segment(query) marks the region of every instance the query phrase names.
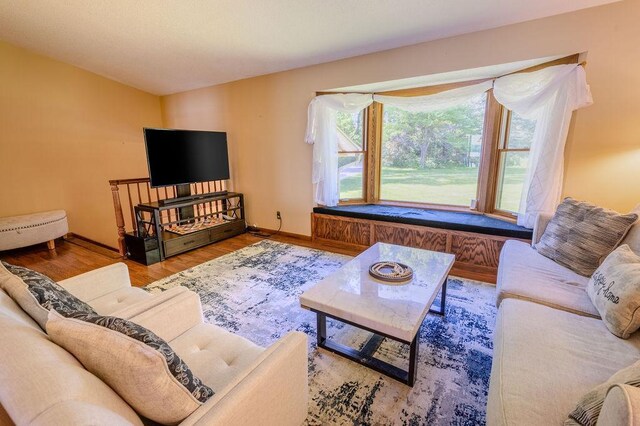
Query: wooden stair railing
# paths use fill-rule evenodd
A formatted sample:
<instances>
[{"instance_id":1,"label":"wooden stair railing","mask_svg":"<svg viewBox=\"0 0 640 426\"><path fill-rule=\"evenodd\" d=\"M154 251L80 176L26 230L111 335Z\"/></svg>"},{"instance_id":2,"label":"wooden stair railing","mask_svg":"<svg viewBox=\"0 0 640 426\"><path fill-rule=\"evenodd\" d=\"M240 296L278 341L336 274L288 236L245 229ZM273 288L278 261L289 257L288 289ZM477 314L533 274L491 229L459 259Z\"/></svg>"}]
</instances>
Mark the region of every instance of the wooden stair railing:
<instances>
[{"instance_id":1,"label":"wooden stair railing","mask_svg":"<svg viewBox=\"0 0 640 426\"><path fill-rule=\"evenodd\" d=\"M149 178L135 178L133 179L122 179L108 180L111 189L115 214L118 237L118 250L121 256L125 256L126 250L124 236L128 230L133 231L135 227L135 216L134 207L138 204L168 199L176 196L176 186L157 188L151 188ZM191 193L195 195L226 190L225 181L211 181L201 183L191 184ZM210 213L215 210L212 204L201 204L194 207L198 215ZM178 214L177 209L162 211L164 221L177 220ZM121 197L121 188L123 193L126 192L126 197Z\"/></svg>"}]
</instances>

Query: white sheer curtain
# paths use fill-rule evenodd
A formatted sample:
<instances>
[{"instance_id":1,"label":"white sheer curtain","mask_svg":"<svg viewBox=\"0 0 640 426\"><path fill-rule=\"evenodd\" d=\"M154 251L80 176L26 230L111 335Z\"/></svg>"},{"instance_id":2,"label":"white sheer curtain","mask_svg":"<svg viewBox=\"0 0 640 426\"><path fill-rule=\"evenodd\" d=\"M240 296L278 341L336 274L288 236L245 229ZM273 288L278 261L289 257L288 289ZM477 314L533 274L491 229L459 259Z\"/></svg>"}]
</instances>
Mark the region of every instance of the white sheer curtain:
<instances>
[{"instance_id":1,"label":"white sheer curtain","mask_svg":"<svg viewBox=\"0 0 640 426\"><path fill-rule=\"evenodd\" d=\"M318 204L329 206L336 206L339 200L338 169L338 140L336 122L336 112L355 113L359 112L373 103L372 95L354 94L337 94L333 95L323 95L315 97L308 106L308 120L305 141L313 146L313 160L312 181L314 185L314 201Z\"/></svg>"},{"instance_id":2,"label":"white sheer curtain","mask_svg":"<svg viewBox=\"0 0 640 426\"><path fill-rule=\"evenodd\" d=\"M309 105L307 130L305 138L306 142L314 145L313 152L313 162L312 181L314 185L314 201L319 204L330 206L336 206L339 200L338 165L338 145L336 121L336 112L357 113L370 105L374 100L378 102L412 112L430 112L453 107L487 91L492 87L492 81L482 83L442 92L432 95L412 97L401 97L365 94L341 94L316 96Z\"/></svg>"},{"instance_id":3,"label":"white sheer curtain","mask_svg":"<svg viewBox=\"0 0 640 426\"><path fill-rule=\"evenodd\" d=\"M552 212L561 198L564 160L564 148L573 111L593 103L589 87L586 82L586 75L583 66L573 64L549 67L534 72L509 75L495 79L493 93L499 103L525 117L537 120L529 157L529 162L518 214L518 224L531 229L537 214L541 212Z\"/></svg>"},{"instance_id":4,"label":"white sheer curtain","mask_svg":"<svg viewBox=\"0 0 640 426\"><path fill-rule=\"evenodd\" d=\"M396 107L409 112L422 112L426 113L444 109L452 108L481 94L492 88L493 81L487 81L481 83L441 92L431 95L408 97L404 97L377 95L373 95L373 100L388 106Z\"/></svg>"}]
</instances>

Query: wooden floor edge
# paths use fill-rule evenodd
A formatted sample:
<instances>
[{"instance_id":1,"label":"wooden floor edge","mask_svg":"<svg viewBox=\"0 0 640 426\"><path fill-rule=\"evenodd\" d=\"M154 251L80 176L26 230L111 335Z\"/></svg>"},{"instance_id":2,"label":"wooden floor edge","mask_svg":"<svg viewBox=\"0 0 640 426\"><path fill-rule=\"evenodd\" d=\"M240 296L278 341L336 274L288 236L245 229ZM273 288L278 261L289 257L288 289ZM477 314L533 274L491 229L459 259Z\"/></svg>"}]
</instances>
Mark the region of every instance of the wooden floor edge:
<instances>
[{"instance_id":1,"label":"wooden floor edge","mask_svg":"<svg viewBox=\"0 0 640 426\"><path fill-rule=\"evenodd\" d=\"M118 249L116 248L89 238L75 233L69 232L65 237L65 239L71 239L76 238L95 245L105 249L107 249L115 252L118 253Z\"/></svg>"},{"instance_id":2,"label":"wooden floor edge","mask_svg":"<svg viewBox=\"0 0 640 426\"><path fill-rule=\"evenodd\" d=\"M80 235L73 233L68 233L64 239L67 243L79 246L85 249L104 256L114 259L123 259L119 252L116 248L110 246Z\"/></svg>"},{"instance_id":3,"label":"wooden floor edge","mask_svg":"<svg viewBox=\"0 0 640 426\"><path fill-rule=\"evenodd\" d=\"M291 238L307 241L311 241L313 237L305 235L283 231L279 231L267 228L257 227L259 228L253 228L263 233L275 234Z\"/></svg>"}]
</instances>

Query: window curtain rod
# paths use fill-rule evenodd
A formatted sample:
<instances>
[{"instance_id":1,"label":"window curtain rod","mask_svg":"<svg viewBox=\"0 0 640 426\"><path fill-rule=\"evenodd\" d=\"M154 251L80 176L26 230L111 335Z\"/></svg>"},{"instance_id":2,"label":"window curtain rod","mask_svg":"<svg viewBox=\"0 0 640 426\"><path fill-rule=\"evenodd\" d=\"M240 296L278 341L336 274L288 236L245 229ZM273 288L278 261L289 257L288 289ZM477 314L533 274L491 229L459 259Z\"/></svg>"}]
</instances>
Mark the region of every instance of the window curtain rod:
<instances>
[{"instance_id":1,"label":"window curtain rod","mask_svg":"<svg viewBox=\"0 0 640 426\"><path fill-rule=\"evenodd\" d=\"M332 95L345 94L343 95L354 94L358 95L387 96L395 96L393 95L385 95L386 92L357 92L316 92L316 96ZM534 72L538 70L528 71L520 70L494 77L483 79L476 80L475 84L480 84L489 81L495 82L497 79L508 76L521 73L525 73ZM585 68L587 64L587 61L581 61L575 65ZM397 89L400 90L405 90L416 89L414 88L410 87L405 89ZM425 87L438 87L437 86L422 86ZM466 86L459 86L462 87L468 87ZM555 66L554 64L549 66ZM448 89L451 90L456 90L454 89Z\"/></svg>"}]
</instances>

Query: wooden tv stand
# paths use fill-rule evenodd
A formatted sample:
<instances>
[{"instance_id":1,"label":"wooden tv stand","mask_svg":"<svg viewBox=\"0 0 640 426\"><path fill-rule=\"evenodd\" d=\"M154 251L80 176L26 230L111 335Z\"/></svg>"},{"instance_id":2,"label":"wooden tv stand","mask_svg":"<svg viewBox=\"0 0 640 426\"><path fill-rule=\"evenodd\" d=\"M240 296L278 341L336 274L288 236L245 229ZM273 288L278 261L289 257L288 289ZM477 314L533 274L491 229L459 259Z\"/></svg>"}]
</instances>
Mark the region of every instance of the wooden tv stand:
<instances>
[{"instance_id":1,"label":"wooden tv stand","mask_svg":"<svg viewBox=\"0 0 640 426\"><path fill-rule=\"evenodd\" d=\"M150 236L157 239L160 252L160 260L221 240L244 233L246 229L244 214L244 197L242 193L228 192L223 194L200 195L196 198L181 200L172 203L160 202L154 202L139 204L134 207L137 235L148 238ZM199 224L195 230L182 234L177 232L186 232L180 228L175 232L169 231L175 227L188 227L195 224ZM203 222L217 222L204 225Z\"/></svg>"}]
</instances>

